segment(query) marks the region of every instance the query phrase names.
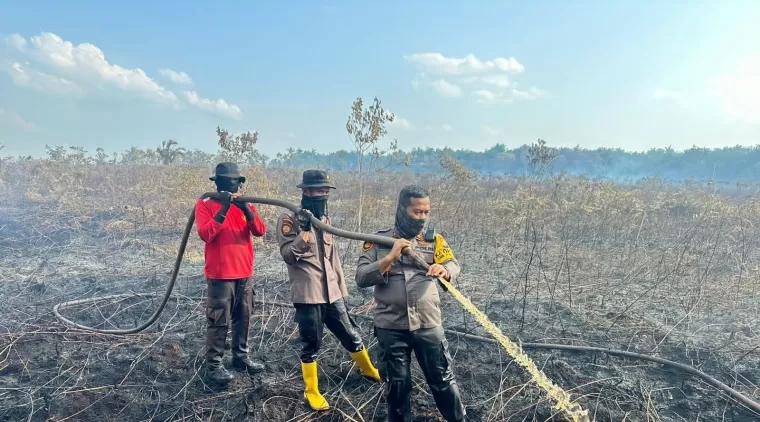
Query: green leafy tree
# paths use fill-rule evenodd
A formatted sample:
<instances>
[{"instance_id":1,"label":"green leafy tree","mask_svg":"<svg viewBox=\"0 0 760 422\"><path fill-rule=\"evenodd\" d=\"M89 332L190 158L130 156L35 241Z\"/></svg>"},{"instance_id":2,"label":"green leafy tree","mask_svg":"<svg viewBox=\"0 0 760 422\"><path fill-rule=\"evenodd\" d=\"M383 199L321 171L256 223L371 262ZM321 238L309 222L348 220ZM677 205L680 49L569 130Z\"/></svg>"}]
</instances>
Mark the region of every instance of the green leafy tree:
<instances>
[{"instance_id":1,"label":"green leafy tree","mask_svg":"<svg viewBox=\"0 0 760 422\"><path fill-rule=\"evenodd\" d=\"M121 162L125 164L155 164L158 160L157 152L153 149L144 149L138 148L133 146L129 149L121 153Z\"/></svg>"},{"instance_id":2,"label":"green leafy tree","mask_svg":"<svg viewBox=\"0 0 760 422\"><path fill-rule=\"evenodd\" d=\"M185 155L187 152L184 148L180 147L177 141L170 139L168 140L164 140L159 147L156 148L156 153L161 164L165 165L169 165L175 162L179 158Z\"/></svg>"}]
</instances>

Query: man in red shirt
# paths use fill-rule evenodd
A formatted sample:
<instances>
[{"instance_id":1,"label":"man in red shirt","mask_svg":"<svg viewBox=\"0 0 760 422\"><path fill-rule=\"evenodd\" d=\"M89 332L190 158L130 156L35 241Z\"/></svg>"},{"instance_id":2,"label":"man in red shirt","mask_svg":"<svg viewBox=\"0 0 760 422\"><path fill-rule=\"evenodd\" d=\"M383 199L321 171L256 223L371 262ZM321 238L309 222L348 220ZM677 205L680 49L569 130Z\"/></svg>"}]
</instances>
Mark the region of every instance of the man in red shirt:
<instances>
[{"instance_id":1,"label":"man in red shirt","mask_svg":"<svg viewBox=\"0 0 760 422\"><path fill-rule=\"evenodd\" d=\"M204 274L207 279L207 296L206 374L211 381L226 383L234 378L222 364L226 338L230 323L232 324L232 339L231 348L233 369L251 374L262 371L264 366L249 359L248 341L250 317L254 302L252 280L254 272L254 251L251 236L263 237L267 228L253 204L234 202L241 195L238 191L247 178L240 175L236 163L219 163L216 167L215 175L209 178L216 183L221 200L207 198L198 201L195 210L197 232L205 243L205 259Z\"/></svg>"}]
</instances>

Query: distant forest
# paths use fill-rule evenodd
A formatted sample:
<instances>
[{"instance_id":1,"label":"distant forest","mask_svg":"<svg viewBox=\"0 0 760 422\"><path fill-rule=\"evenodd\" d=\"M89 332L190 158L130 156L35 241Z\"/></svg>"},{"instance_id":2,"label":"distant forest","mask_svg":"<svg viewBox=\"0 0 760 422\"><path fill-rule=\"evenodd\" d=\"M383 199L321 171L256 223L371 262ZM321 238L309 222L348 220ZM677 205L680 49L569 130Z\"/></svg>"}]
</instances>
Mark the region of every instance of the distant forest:
<instances>
[{"instance_id":1,"label":"distant forest","mask_svg":"<svg viewBox=\"0 0 760 422\"><path fill-rule=\"evenodd\" d=\"M749 147L738 146L713 149L694 147L684 151L676 151L670 148L660 148L642 152L629 152L619 149L554 148L539 141L541 174L554 174L585 175L591 178L613 180L623 182L653 177L671 181L714 181L731 182L760 180L760 145ZM497 144L485 151L420 148L376 155L364 153L365 170L381 168L385 171L408 171L414 173L440 172L442 158L454 159L469 170L481 176L524 176L536 173L535 157L537 144L508 148L502 144ZM94 154L79 147L48 147L47 156L52 159L84 155L96 161L131 163L177 165L212 165L223 157L218 153L184 149L177 142L169 140L154 149L132 148L121 153L107 154L100 148ZM328 153L320 153L314 150L290 149L271 158L255 151L244 158L249 164L270 167L286 167L303 169L313 167L337 171L357 171L359 161L357 152L344 150Z\"/></svg>"}]
</instances>

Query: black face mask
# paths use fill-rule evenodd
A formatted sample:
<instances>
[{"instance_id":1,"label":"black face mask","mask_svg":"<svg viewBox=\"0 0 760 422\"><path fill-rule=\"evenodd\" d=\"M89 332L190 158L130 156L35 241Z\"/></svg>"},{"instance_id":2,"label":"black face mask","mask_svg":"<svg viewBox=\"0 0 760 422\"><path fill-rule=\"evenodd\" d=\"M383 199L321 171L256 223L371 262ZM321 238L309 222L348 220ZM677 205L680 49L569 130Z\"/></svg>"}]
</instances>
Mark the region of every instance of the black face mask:
<instances>
[{"instance_id":1,"label":"black face mask","mask_svg":"<svg viewBox=\"0 0 760 422\"><path fill-rule=\"evenodd\" d=\"M422 232L423 228L425 227L426 219L416 219L409 215L405 207L399 202L396 212L394 228L398 236L405 239L410 240Z\"/></svg>"},{"instance_id":2,"label":"black face mask","mask_svg":"<svg viewBox=\"0 0 760 422\"><path fill-rule=\"evenodd\" d=\"M223 178L221 177L216 180L217 190L220 191L226 191L232 193L236 193L239 191L241 184L239 179L230 179L225 177Z\"/></svg>"},{"instance_id":3,"label":"black face mask","mask_svg":"<svg viewBox=\"0 0 760 422\"><path fill-rule=\"evenodd\" d=\"M302 195L301 206L305 209L309 210L316 218L321 219L322 217L327 215L327 207L328 195L314 196L310 196Z\"/></svg>"}]
</instances>

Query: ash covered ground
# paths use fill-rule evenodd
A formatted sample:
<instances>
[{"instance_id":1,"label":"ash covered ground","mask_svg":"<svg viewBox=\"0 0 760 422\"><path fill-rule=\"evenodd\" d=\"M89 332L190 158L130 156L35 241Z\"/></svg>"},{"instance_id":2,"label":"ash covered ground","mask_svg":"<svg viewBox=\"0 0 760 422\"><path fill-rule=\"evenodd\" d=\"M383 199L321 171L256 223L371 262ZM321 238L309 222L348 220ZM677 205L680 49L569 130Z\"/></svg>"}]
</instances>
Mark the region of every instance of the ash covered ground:
<instances>
[{"instance_id":1,"label":"ash covered ground","mask_svg":"<svg viewBox=\"0 0 760 422\"><path fill-rule=\"evenodd\" d=\"M351 359L327 331L320 359L320 388L333 408L327 412L313 413L304 405L298 353L300 346L291 308L258 303L252 320L250 343L253 357L266 363L266 372L257 376L238 375L226 390L210 388L199 378L203 353L205 281L202 277L202 246L194 231L172 300L156 324L142 333L126 336L101 335L64 327L50 312L55 304L70 300L123 293L157 293L158 298L136 298L75 306L61 311L71 320L100 328L127 328L140 324L155 310L168 282L182 226L161 230L117 230L119 215L95 215L74 223L70 216L47 214L42 208L33 220L18 208L2 208L0 227L0 421L169 421L192 420L217 421L363 421L386 420L382 387L362 379ZM495 260L465 242L453 243L465 267L459 287L513 340L602 346L651 354L695 366L751 396L760 376L754 343L756 322L717 310L708 317L673 326L681 317L673 308L679 294L652 296L651 291L667 292L668 279L637 283L653 267L649 261L634 262L619 278L595 277L590 269L571 300L559 292L563 283L521 282L522 269L509 259ZM655 364L599 354L530 350L526 351L551 380L575 396L597 421L758 421L758 417L701 380ZM474 421L528 421L565 420L551 409L549 400L498 345L450 337L449 341L469 418ZM273 243L257 243L255 287L260 301L288 302L286 272ZM356 313L367 314L372 291L358 291L352 283L358 243L344 241L342 247L351 293L348 304ZM415 362L413 402L415 421L442 421ZM480 335L484 333L450 296L442 293L446 327ZM374 360L378 354L368 319L356 318ZM704 286L703 296L719 294L718 286Z\"/></svg>"}]
</instances>

